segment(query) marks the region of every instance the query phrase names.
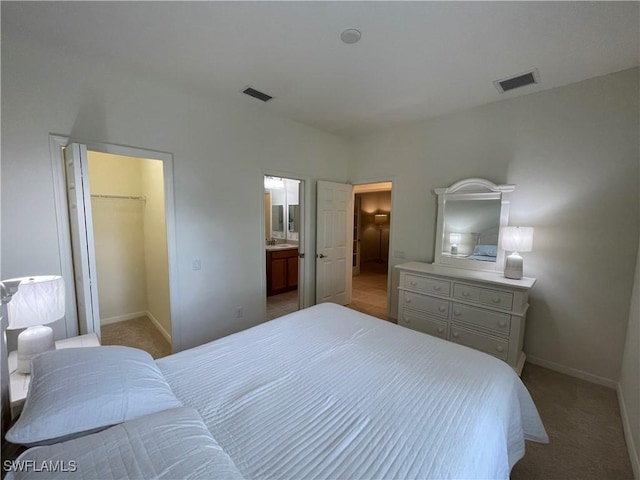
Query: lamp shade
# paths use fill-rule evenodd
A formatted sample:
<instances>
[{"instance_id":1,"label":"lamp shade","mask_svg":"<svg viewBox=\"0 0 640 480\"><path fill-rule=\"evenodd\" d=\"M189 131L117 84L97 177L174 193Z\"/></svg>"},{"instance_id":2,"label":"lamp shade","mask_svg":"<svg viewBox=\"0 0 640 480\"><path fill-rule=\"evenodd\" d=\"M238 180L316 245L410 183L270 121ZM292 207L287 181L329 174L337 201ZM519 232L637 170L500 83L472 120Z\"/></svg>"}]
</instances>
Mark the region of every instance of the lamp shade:
<instances>
[{"instance_id":1,"label":"lamp shade","mask_svg":"<svg viewBox=\"0 0 640 480\"><path fill-rule=\"evenodd\" d=\"M449 236L449 240L451 244L459 244L461 240L461 234L459 233L451 233Z\"/></svg>"},{"instance_id":2,"label":"lamp shade","mask_svg":"<svg viewBox=\"0 0 640 480\"><path fill-rule=\"evenodd\" d=\"M51 323L65 317L65 296L64 281L61 276L36 276L10 280L20 280L18 290L13 296L11 301L8 305L8 329L18 329Z\"/></svg>"},{"instance_id":3,"label":"lamp shade","mask_svg":"<svg viewBox=\"0 0 640 480\"><path fill-rule=\"evenodd\" d=\"M383 224L387 223L387 218L388 218L387 214L375 214L374 216L374 220L376 224Z\"/></svg>"},{"instance_id":4,"label":"lamp shade","mask_svg":"<svg viewBox=\"0 0 640 480\"><path fill-rule=\"evenodd\" d=\"M502 228L500 231L500 247L506 251L517 252L527 252L532 251L533 236L534 230L532 227L524 227L508 226Z\"/></svg>"}]
</instances>

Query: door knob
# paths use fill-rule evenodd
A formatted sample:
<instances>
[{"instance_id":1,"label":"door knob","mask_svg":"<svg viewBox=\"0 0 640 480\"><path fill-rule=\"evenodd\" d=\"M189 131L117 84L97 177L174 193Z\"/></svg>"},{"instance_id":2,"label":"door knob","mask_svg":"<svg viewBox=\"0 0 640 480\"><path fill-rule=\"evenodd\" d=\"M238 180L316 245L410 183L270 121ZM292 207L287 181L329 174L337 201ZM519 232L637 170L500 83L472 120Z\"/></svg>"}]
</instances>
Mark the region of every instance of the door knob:
<instances>
[{"instance_id":1,"label":"door knob","mask_svg":"<svg viewBox=\"0 0 640 480\"><path fill-rule=\"evenodd\" d=\"M322 254L320 254L315 256L318 258L326 258L326 255Z\"/></svg>"}]
</instances>

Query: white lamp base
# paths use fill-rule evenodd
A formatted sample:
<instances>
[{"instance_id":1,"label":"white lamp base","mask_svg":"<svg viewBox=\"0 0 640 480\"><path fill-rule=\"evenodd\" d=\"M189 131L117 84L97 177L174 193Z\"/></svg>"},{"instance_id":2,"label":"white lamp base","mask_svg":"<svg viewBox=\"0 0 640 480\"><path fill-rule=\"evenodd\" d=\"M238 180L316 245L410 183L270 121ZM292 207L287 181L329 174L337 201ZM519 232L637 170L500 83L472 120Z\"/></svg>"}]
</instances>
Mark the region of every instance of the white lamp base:
<instances>
[{"instance_id":1,"label":"white lamp base","mask_svg":"<svg viewBox=\"0 0 640 480\"><path fill-rule=\"evenodd\" d=\"M517 252L513 252L511 255L507 256L505 265L504 276L511 279L521 279L523 275L523 259Z\"/></svg>"},{"instance_id":2,"label":"white lamp base","mask_svg":"<svg viewBox=\"0 0 640 480\"><path fill-rule=\"evenodd\" d=\"M46 326L35 326L27 328L18 337L17 364L17 372L26 374L30 373L31 359L38 354L51 350L55 350L55 345L52 328Z\"/></svg>"}]
</instances>

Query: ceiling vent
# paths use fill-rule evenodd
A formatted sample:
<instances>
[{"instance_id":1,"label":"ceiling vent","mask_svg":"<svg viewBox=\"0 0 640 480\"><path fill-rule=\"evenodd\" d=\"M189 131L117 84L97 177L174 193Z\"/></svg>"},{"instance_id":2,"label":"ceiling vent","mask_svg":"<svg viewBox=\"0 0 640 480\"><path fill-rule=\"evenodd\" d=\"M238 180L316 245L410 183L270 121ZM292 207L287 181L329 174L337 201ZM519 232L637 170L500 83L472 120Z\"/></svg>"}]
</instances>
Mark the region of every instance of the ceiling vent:
<instances>
[{"instance_id":1,"label":"ceiling vent","mask_svg":"<svg viewBox=\"0 0 640 480\"><path fill-rule=\"evenodd\" d=\"M251 96L260 100L264 102L266 102L272 99L273 97L269 95L259 91L251 87L247 87L243 92L245 94Z\"/></svg>"},{"instance_id":2,"label":"ceiling vent","mask_svg":"<svg viewBox=\"0 0 640 480\"><path fill-rule=\"evenodd\" d=\"M531 71L515 75L499 80L493 82L500 93L503 93L518 88L533 84L536 84L540 82L538 70L534 69Z\"/></svg>"}]
</instances>

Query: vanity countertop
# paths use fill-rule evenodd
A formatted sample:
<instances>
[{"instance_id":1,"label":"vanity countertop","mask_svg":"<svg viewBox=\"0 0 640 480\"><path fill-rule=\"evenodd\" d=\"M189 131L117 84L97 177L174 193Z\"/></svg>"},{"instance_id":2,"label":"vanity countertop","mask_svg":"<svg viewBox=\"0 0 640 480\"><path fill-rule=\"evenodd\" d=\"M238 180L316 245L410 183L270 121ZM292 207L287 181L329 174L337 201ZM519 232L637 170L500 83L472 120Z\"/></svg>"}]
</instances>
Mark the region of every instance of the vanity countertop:
<instances>
[{"instance_id":1,"label":"vanity countertop","mask_svg":"<svg viewBox=\"0 0 640 480\"><path fill-rule=\"evenodd\" d=\"M298 245L292 244L277 244L275 245L266 245L265 247L267 251L276 251L287 250L298 249Z\"/></svg>"}]
</instances>

